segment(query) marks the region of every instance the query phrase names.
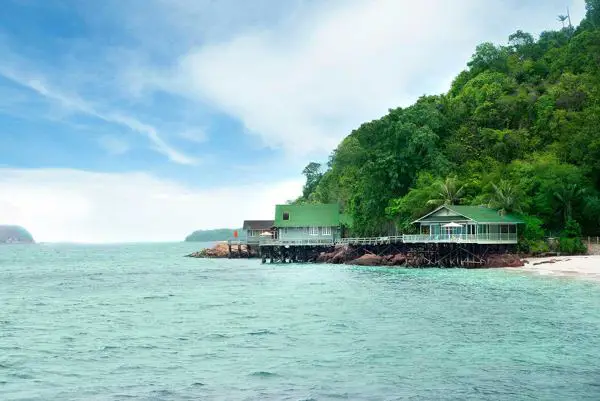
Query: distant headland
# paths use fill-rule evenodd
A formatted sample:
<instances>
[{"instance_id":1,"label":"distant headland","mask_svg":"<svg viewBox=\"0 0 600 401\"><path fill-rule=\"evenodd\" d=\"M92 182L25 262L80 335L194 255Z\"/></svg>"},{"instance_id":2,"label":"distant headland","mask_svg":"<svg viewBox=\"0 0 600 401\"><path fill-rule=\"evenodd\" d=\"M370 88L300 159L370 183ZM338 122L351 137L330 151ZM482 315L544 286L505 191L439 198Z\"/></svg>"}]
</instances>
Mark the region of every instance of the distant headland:
<instances>
[{"instance_id":1,"label":"distant headland","mask_svg":"<svg viewBox=\"0 0 600 401\"><path fill-rule=\"evenodd\" d=\"M20 226L6 225L0 225L0 244L15 243L25 243L29 244L35 242L32 235L24 228Z\"/></svg>"},{"instance_id":2,"label":"distant headland","mask_svg":"<svg viewBox=\"0 0 600 401\"><path fill-rule=\"evenodd\" d=\"M225 228L223 229L201 230L195 231L191 234L186 237L185 240L187 242L203 242L224 241L230 239L234 237L234 232L237 231L242 235L242 229L231 229Z\"/></svg>"}]
</instances>

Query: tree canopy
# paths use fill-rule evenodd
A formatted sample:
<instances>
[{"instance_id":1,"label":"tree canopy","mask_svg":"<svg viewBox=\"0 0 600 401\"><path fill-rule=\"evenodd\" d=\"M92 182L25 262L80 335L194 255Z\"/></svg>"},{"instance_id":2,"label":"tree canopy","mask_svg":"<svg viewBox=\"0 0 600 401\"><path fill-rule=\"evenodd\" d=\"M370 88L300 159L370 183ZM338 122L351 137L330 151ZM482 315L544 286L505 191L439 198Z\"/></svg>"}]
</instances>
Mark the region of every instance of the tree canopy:
<instances>
[{"instance_id":1,"label":"tree canopy","mask_svg":"<svg viewBox=\"0 0 600 401\"><path fill-rule=\"evenodd\" d=\"M587 15L579 27L561 26L562 17L555 21L559 30L542 32L536 40L530 33L518 31L511 35L506 45L483 43L477 47L465 70L456 77L446 94L420 97L411 107L391 109L387 115L362 125L350 133L332 153L325 172L319 164L310 164L305 171L307 182L299 202L337 202L353 217L355 233L359 235L377 235L396 229L410 231L410 221L441 203L457 203L471 205L489 205L535 218L547 233L560 233L571 220L580 225L583 234L600 235L600 0L586 0Z\"/></svg>"}]
</instances>

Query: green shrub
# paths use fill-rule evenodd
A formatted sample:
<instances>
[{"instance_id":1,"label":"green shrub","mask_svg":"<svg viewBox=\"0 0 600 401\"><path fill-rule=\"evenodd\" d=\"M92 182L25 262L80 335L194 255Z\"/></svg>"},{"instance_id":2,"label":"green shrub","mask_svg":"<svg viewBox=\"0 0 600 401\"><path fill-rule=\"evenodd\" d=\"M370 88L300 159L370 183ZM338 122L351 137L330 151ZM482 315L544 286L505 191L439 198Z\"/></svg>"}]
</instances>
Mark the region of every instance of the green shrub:
<instances>
[{"instance_id":1,"label":"green shrub","mask_svg":"<svg viewBox=\"0 0 600 401\"><path fill-rule=\"evenodd\" d=\"M569 219L566 223L562 235L562 237L571 238L580 238L582 234L581 226L580 225L577 221L573 219Z\"/></svg>"},{"instance_id":2,"label":"green shrub","mask_svg":"<svg viewBox=\"0 0 600 401\"><path fill-rule=\"evenodd\" d=\"M539 240L537 241L533 241L528 244L529 246L529 252L532 254L536 255L549 252L550 250L549 244L545 241L543 240Z\"/></svg>"},{"instance_id":3,"label":"green shrub","mask_svg":"<svg viewBox=\"0 0 600 401\"><path fill-rule=\"evenodd\" d=\"M572 238L560 237L559 248L561 253L570 254L570 255L583 254L587 253L587 248L580 238Z\"/></svg>"},{"instance_id":4,"label":"green shrub","mask_svg":"<svg viewBox=\"0 0 600 401\"><path fill-rule=\"evenodd\" d=\"M550 251L549 250L548 244L543 240L545 233L542 227L543 221L537 217L526 215L520 215L521 219L524 221L524 225L519 227L520 231L519 246L519 252L536 254Z\"/></svg>"}]
</instances>

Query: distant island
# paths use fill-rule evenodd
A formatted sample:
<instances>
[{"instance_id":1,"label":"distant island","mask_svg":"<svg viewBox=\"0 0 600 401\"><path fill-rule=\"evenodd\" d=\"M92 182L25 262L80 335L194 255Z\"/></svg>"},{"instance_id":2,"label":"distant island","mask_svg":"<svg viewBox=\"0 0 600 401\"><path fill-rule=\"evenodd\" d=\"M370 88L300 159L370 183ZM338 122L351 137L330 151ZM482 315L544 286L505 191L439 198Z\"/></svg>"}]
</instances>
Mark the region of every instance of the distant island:
<instances>
[{"instance_id":1,"label":"distant island","mask_svg":"<svg viewBox=\"0 0 600 401\"><path fill-rule=\"evenodd\" d=\"M234 234L234 231L238 231L239 235L242 236L242 229L228 229L199 230L195 231L192 234L188 235L185 239L186 242L201 242L224 241L233 238Z\"/></svg>"},{"instance_id":2,"label":"distant island","mask_svg":"<svg viewBox=\"0 0 600 401\"><path fill-rule=\"evenodd\" d=\"M34 243L33 236L24 228L19 226L5 225L0 225L0 244L15 243Z\"/></svg>"}]
</instances>

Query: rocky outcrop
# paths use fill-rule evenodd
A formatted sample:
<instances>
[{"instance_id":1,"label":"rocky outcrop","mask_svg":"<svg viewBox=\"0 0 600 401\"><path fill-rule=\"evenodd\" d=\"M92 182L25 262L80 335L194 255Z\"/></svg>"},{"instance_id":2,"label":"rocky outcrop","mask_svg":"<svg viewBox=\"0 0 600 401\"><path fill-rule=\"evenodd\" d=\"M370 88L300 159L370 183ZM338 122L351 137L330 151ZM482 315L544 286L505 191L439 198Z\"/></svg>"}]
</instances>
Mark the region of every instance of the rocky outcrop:
<instances>
[{"instance_id":1,"label":"rocky outcrop","mask_svg":"<svg viewBox=\"0 0 600 401\"><path fill-rule=\"evenodd\" d=\"M356 259L346 263L357 266L378 266L387 265L388 262L385 257L383 257L373 254L366 254Z\"/></svg>"},{"instance_id":2,"label":"rocky outcrop","mask_svg":"<svg viewBox=\"0 0 600 401\"><path fill-rule=\"evenodd\" d=\"M5 225L0 225L0 243L34 243L34 240L31 234L24 228L19 226Z\"/></svg>"},{"instance_id":3,"label":"rocky outcrop","mask_svg":"<svg viewBox=\"0 0 600 401\"><path fill-rule=\"evenodd\" d=\"M519 255L511 254L502 254L500 255L490 255L487 259L487 263L482 267L492 268L515 267L523 267L525 264L523 260L521 259Z\"/></svg>"},{"instance_id":4,"label":"rocky outcrop","mask_svg":"<svg viewBox=\"0 0 600 401\"><path fill-rule=\"evenodd\" d=\"M230 257L229 252L229 245L225 242L219 242L211 248L206 248L188 255L185 257L198 258L226 258ZM232 256L238 257L239 256L245 257L248 256L248 250L246 245L240 245L241 255L238 251L237 245L232 247Z\"/></svg>"}]
</instances>

